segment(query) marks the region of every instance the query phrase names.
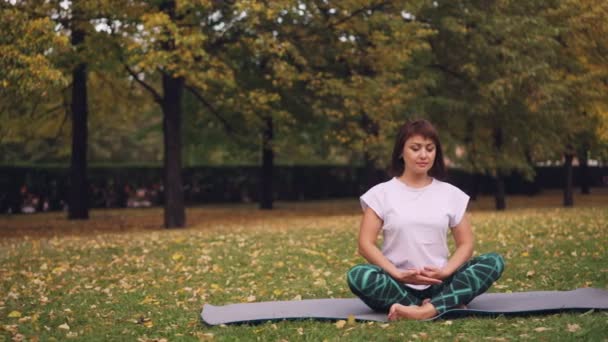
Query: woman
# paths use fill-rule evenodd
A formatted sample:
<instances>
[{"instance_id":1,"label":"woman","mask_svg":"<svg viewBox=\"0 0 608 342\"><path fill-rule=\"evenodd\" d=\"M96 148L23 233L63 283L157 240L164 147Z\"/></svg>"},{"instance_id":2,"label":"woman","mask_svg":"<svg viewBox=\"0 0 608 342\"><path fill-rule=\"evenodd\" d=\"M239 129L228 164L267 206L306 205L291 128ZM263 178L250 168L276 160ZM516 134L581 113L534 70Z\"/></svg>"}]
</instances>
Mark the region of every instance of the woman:
<instances>
[{"instance_id":1,"label":"woman","mask_svg":"<svg viewBox=\"0 0 608 342\"><path fill-rule=\"evenodd\" d=\"M465 214L469 197L458 188L439 180L445 173L441 145L435 128L427 120L418 120L404 124L398 134L392 154L392 170L394 178L373 187L360 198L364 212L359 233L359 252L370 264L358 265L349 270L347 276L350 289L374 310L388 312L389 320L404 319L429 319L454 307L463 306L488 289L502 274L504 263L502 257L495 253L483 254L471 259L474 243L471 226ZM452 256L448 258L447 236L448 226L454 239L456 248ZM384 238L382 250L377 248L376 239L381 230Z\"/></svg>"}]
</instances>

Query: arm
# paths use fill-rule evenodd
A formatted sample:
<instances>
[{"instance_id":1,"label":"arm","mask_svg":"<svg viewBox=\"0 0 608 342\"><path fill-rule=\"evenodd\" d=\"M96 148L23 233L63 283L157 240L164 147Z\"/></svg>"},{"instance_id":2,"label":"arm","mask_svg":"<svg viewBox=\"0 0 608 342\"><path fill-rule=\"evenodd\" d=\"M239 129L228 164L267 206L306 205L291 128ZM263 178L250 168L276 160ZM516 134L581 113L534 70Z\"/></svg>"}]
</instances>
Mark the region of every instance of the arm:
<instances>
[{"instance_id":1,"label":"arm","mask_svg":"<svg viewBox=\"0 0 608 342\"><path fill-rule=\"evenodd\" d=\"M416 270L399 270L391 261L386 258L378 248L376 244L378 234L382 226L383 222L371 208L366 208L361 223L358 242L358 248L359 254L363 257L370 263L380 267L395 279L404 283L417 284L437 284L442 282L440 280L420 275L420 271Z\"/></svg>"},{"instance_id":2,"label":"arm","mask_svg":"<svg viewBox=\"0 0 608 342\"><path fill-rule=\"evenodd\" d=\"M461 221L456 227L452 228L452 234L456 245L456 249L446 265L441 269L426 266L422 274L437 279L444 279L450 276L463 264L472 256L474 245L474 238L470 223L466 215L465 215Z\"/></svg>"}]
</instances>

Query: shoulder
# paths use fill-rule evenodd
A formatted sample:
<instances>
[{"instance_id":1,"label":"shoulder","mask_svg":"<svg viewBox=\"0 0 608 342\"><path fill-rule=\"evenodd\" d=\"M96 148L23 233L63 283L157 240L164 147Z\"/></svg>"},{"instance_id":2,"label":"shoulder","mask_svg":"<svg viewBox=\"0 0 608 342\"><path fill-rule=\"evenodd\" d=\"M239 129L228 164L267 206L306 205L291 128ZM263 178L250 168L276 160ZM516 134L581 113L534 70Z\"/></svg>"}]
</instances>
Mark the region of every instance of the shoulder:
<instances>
[{"instance_id":1,"label":"shoulder","mask_svg":"<svg viewBox=\"0 0 608 342\"><path fill-rule=\"evenodd\" d=\"M368 192L373 193L384 193L388 191L393 187L394 187L394 178L391 178L390 180L376 184L369 189Z\"/></svg>"},{"instance_id":2,"label":"shoulder","mask_svg":"<svg viewBox=\"0 0 608 342\"><path fill-rule=\"evenodd\" d=\"M447 194L453 194L458 196L462 196L463 195L468 197L464 191L463 191L459 188L447 182L441 181L435 178L434 182L436 189Z\"/></svg>"}]
</instances>

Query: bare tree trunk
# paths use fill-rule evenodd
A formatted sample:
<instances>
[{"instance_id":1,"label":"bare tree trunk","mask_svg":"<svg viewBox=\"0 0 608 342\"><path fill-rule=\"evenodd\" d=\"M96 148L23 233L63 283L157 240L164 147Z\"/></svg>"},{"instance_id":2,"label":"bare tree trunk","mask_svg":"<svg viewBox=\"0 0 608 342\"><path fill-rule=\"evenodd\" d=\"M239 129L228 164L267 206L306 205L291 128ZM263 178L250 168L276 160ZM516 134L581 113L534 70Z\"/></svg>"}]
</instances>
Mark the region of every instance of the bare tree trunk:
<instances>
[{"instance_id":1,"label":"bare tree trunk","mask_svg":"<svg viewBox=\"0 0 608 342\"><path fill-rule=\"evenodd\" d=\"M498 167L496 171L496 183L495 202L495 206L496 210L506 210L506 195L504 177L502 170ZM502 128L498 127L494 129L494 143L497 153L500 154L502 153L503 141L503 133Z\"/></svg>"},{"instance_id":2,"label":"bare tree trunk","mask_svg":"<svg viewBox=\"0 0 608 342\"><path fill-rule=\"evenodd\" d=\"M272 117L265 117L265 125L262 136L262 157L261 180L261 186L260 209L269 210L273 209L273 181L274 159L274 153L272 145L274 136Z\"/></svg>"},{"instance_id":3,"label":"bare tree trunk","mask_svg":"<svg viewBox=\"0 0 608 342\"><path fill-rule=\"evenodd\" d=\"M499 172L498 171L496 178L496 185L495 202L495 206L496 210L505 210L506 208L506 200L505 187L504 176Z\"/></svg>"},{"instance_id":4,"label":"bare tree trunk","mask_svg":"<svg viewBox=\"0 0 608 342\"><path fill-rule=\"evenodd\" d=\"M163 83L163 100L162 104L163 116L164 150L164 168L163 172L164 186L164 195L165 201L164 206L164 224L166 228L185 227L185 212L183 188L182 171L181 141L182 137L181 131L182 117L181 99L184 87L184 79L163 73L162 81Z\"/></svg>"},{"instance_id":5,"label":"bare tree trunk","mask_svg":"<svg viewBox=\"0 0 608 342\"><path fill-rule=\"evenodd\" d=\"M70 168L70 181L68 215L68 219L89 219L89 203L87 173L87 144L88 134L87 119L88 115L87 94L87 65L83 62L79 62L74 68L72 74L73 78L72 89L71 114L72 122L72 148ZM78 49L83 44L85 37L85 31L79 27L75 19L72 23L71 42L72 46Z\"/></svg>"},{"instance_id":6,"label":"bare tree trunk","mask_svg":"<svg viewBox=\"0 0 608 342\"><path fill-rule=\"evenodd\" d=\"M569 149L565 152L564 171L564 178L563 201L563 205L566 207L571 207L574 205L573 192L573 171L572 164L574 153Z\"/></svg>"},{"instance_id":7,"label":"bare tree trunk","mask_svg":"<svg viewBox=\"0 0 608 342\"><path fill-rule=\"evenodd\" d=\"M364 162L364 167L363 171L364 175L363 184L361 184L365 187L361 190L366 190L370 188L378 182L375 176L375 172L376 164L375 160L376 158L367 151L365 151L363 156ZM369 136L377 137L379 134L379 126L366 112L362 112L360 123L360 126L363 130Z\"/></svg>"},{"instance_id":8,"label":"bare tree trunk","mask_svg":"<svg viewBox=\"0 0 608 342\"><path fill-rule=\"evenodd\" d=\"M580 168L579 179L579 183L581 187L581 194L590 194L590 182L588 162L588 147L584 146L578 155L579 162Z\"/></svg>"}]
</instances>

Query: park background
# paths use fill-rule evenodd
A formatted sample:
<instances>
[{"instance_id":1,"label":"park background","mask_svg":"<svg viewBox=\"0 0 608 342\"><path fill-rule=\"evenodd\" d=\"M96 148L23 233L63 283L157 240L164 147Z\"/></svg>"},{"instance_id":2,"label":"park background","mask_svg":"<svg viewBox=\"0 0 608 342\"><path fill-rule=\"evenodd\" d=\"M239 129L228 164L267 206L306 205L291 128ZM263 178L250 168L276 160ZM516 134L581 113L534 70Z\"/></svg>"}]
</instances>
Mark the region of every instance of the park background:
<instances>
[{"instance_id":1,"label":"park background","mask_svg":"<svg viewBox=\"0 0 608 342\"><path fill-rule=\"evenodd\" d=\"M341 338L353 334L355 339L414 339L431 337L519 339L545 333L552 338L605 338L605 314L560 315L534 320L473 320L446 325L336 326L311 322L206 331L195 319L201 304L350 295L342 278L348 266L362 261L356 254L357 196L386 177L395 131L408 119L427 118L438 126L449 170L448 180L470 194L479 252L499 251L511 266L493 291L576 288L583 286L606 288L608 115L607 3L598 0L504 1L238 0L70 1L4 0L0 2L0 212L1 258L0 318L5 338L119 338L126 335L144 339L220 338L305 339ZM565 268L557 257L564 258L577 269Z\"/></svg>"}]
</instances>

